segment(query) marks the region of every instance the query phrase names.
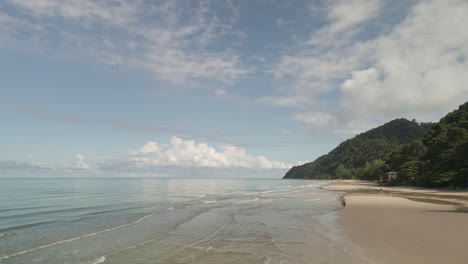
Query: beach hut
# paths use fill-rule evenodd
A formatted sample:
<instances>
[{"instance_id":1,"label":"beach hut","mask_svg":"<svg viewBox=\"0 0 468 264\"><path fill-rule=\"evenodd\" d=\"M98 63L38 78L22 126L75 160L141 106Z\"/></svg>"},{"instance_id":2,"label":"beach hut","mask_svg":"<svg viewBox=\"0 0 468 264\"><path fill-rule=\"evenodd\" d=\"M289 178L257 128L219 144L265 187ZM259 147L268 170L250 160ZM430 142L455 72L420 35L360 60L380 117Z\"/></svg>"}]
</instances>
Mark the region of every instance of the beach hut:
<instances>
[{"instance_id":1,"label":"beach hut","mask_svg":"<svg viewBox=\"0 0 468 264\"><path fill-rule=\"evenodd\" d=\"M392 172L387 172L386 175L386 180L389 182L395 180L397 177L397 172L391 171Z\"/></svg>"}]
</instances>

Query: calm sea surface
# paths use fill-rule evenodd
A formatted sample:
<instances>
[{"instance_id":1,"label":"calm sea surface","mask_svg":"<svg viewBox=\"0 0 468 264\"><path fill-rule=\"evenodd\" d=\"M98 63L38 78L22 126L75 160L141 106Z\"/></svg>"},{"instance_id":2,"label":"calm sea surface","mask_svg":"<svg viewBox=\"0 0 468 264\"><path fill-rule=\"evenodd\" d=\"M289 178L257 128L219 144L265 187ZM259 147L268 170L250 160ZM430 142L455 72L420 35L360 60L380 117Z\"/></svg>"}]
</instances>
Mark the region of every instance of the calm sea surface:
<instances>
[{"instance_id":1,"label":"calm sea surface","mask_svg":"<svg viewBox=\"0 0 468 264\"><path fill-rule=\"evenodd\" d=\"M220 263L327 263L334 251L346 251L340 240L339 228L335 222L335 210L340 208L336 193L318 189L325 182L263 179L65 179L0 179L0 263Z\"/></svg>"}]
</instances>

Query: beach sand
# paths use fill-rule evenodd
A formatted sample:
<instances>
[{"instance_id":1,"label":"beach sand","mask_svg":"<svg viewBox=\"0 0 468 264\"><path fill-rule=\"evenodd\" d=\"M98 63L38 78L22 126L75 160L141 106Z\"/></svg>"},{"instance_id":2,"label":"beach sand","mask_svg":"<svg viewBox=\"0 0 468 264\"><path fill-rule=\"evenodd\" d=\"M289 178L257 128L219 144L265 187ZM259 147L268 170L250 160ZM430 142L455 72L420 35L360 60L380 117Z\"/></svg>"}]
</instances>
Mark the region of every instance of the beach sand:
<instances>
[{"instance_id":1,"label":"beach sand","mask_svg":"<svg viewBox=\"0 0 468 264\"><path fill-rule=\"evenodd\" d=\"M408 263L415 264L424 263L445 264L468 263L468 192L461 191L432 190L419 188L397 187L381 187L369 182L355 181L336 181L322 188L326 189L343 192L348 205L339 214L339 220L345 228L345 234L353 245L372 263L403 264Z\"/></svg>"}]
</instances>

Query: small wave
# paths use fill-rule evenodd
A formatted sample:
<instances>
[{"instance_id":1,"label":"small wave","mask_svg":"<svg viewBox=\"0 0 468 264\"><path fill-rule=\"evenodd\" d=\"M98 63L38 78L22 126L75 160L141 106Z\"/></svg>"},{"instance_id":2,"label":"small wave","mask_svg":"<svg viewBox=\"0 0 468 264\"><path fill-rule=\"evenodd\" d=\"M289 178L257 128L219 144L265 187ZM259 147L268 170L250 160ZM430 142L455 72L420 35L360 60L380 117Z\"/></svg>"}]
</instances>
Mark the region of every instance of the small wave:
<instances>
[{"instance_id":1,"label":"small wave","mask_svg":"<svg viewBox=\"0 0 468 264\"><path fill-rule=\"evenodd\" d=\"M99 258L90 263L91 264L97 264L105 262L106 258L107 257L103 256Z\"/></svg>"},{"instance_id":2,"label":"small wave","mask_svg":"<svg viewBox=\"0 0 468 264\"><path fill-rule=\"evenodd\" d=\"M103 206L94 206L90 207L79 207L69 208L50 210L46 210L37 212L33 212L18 214L10 215L2 217L4 219L24 218L29 217L31 218L36 217L43 215L57 214L61 214L71 212L76 212L84 210L89 210L93 209L98 210L103 208Z\"/></svg>"},{"instance_id":3,"label":"small wave","mask_svg":"<svg viewBox=\"0 0 468 264\"><path fill-rule=\"evenodd\" d=\"M0 232L2 232L14 230L23 229L37 226L45 224L48 224L53 222L55 221L42 221L44 222L39 222L27 224L15 226L9 227L8 228L0 229Z\"/></svg>"},{"instance_id":4,"label":"small wave","mask_svg":"<svg viewBox=\"0 0 468 264\"><path fill-rule=\"evenodd\" d=\"M15 236L18 234L14 233L0 233L0 239L5 239L9 237Z\"/></svg>"},{"instance_id":5,"label":"small wave","mask_svg":"<svg viewBox=\"0 0 468 264\"><path fill-rule=\"evenodd\" d=\"M249 200L245 200L236 202L237 204L241 204L255 202L259 200L259 199L257 196L255 199Z\"/></svg>"},{"instance_id":6,"label":"small wave","mask_svg":"<svg viewBox=\"0 0 468 264\"><path fill-rule=\"evenodd\" d=\"M207 200L209 201L204 201L205 204L214 203L218 202L216 201L218 200Z\"/></svg>"},{"instance_id":7,"label":"small wave","mask_svg":"<svg viewBox=\"0 0 468 264\"><path fill-rule=\"evenodd\" d=\"M101 215L105 214L118 212L123 211L139 208L140 207L135 206L133 207L129 207L117 209L109 210L105 210L92 212L84 214L82 214L83 217L92 216Z\"/></svg>"},{"instance_id":8,"label":"small wave","mask_svg":"<svg viewBox=\"0 0 468 264\"><path fill-rule=\"evenodd\" d=\"M264 194L273 193L277 193L281 192L288 191L287 189L281 189L277 190L270 190L259 192L259 194Z\"/></svg>"},{"instance_id":9,"label":"small wave","mask_svg":"<svg viewBox=\"0 0 468 264\"><path fill-rule=\"evenodd\" d=\"M0 256L0 261L4 259L6 259L29 253L46 248L53 246L70 242L84 238L91 237L100 234L112 231L132 225L136 224L156 214L158 212L156 212L144 216L133 222L117 226L107 229L91 233L85 235L79 236L64 240L58 241L48 244L44 245L34 248L18 252L8 255L4 256Z\"/></svg>"},{"instance_id":10,"label":"small wave","mask_svg":"<svg viewBox=\"0 0 468 264\"><path fill-rule=\"evenodd\" d=\"M33 206L31 207L20 207L12 208L0 209L0 212L19 211L24 210L39 209L43 208L47 208L50 206Z\"/></svg>"},{"instance_id":11,"label":"small wave","mask_svg":"<svg viewBox=\"0 0 468 264\"><path fill-rule=\"evenodd\" d=\"M202 195L197 196L198 198L202 198L207 196L204 194Z\"/></svg>"},{"instance_id":12,"label":"small wave","mask_svg":"<svg viewBox=\"0 0 468 264\"><path fill-rule=\"evenodd\" d=\"M290 187L292 189L307 188L313 186L311 185L301 185L293 187L287 186Z\"/></svg>"},{"instance_id":13,"label":"small wave","mask_svg":"<svg viewBox=\"0 0 468 264\"><path fill-rule=\"evenodd\" d=\"M135 249L136 248L155 241L158 239L150 239L152 240L148 240L143 242L136 245L130 246L125 249L127 250Z\"/></svg>"},{"instance_id":14,"label":"small wave","mask_svg":"<svg viewBox=\"0 0 468 264\"><path fill-rule=\"evenodd\" d=\"M176 208L172 207L169 207L165 209L169 210L174 210Z\"/></svg>"}]
</instances>

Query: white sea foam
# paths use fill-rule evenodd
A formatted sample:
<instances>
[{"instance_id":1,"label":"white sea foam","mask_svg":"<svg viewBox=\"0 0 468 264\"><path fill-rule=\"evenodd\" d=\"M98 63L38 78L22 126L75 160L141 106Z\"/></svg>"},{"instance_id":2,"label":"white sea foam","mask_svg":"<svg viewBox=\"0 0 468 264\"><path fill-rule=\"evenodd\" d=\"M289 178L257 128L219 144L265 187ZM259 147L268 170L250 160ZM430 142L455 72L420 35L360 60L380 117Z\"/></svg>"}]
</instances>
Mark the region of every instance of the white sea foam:
<instances>
[{"instance_id":1,"label":"white sea foam","mask_svg":"<svg viewBox=\"0 0 468 264\"><path fill-rule=\"evenodd\" d=\"M286 191L290 191L287 189L283 189L279 190L271 190L259 192L259 194L264 194L273 193L277 193Z\"/></svg>"},{"instance_id":2,"label":"white sea foam","mask_svg":"<svg viewBox=\"0 0 468 264\"><path fill-rule=\"evenodd\" d=\"M255 199L249 200L245 200L237 202L235 203L239 204L243 204L246 203L255 202L259 200L259 199L257 196Z\"/></svg>"},{"instance_id":3,"label":"white sea foam","mask_svg":"<svg viewBox=\"0 0 468 264\"><path fill-rule=\"evenodd\" d=\"M168 210L172 210L176 208L173 207L172 207L165 208Z\"/></svg>"},{"instance_id":4,"label":"white sea foam","mask_svg":"<svg viewBox=\"0 0 468 264\"><path fill-rule=\"evenodd\" d=\"M158 239L150 239L152 240L148 240L143 242L136 245L131 246L126 248L126 250L129 250L134 249L140 246L142 246L149 243L156 241Z\"/></svg>"},{"instance_id":5,"label":"white sea foam","mask_svg":"<svg viewBox=\"0 0 468 264\"><path fill-rule=\"evenodd\" d=\"M218 202L216 201L218 200L207 200L209 201L204 201L205 204L214 203Z\"/></svg>"},{"instance_id":6,"label":"white sea foam","mask_svg":"<svg viewBox=\"0 0 468 264\"><path fill-rule=\"evenodd\" d=\"M97 264L105 262L106 258L107 257L103 256L97 259L90 263L93 264Z\"/></svg>"},{"instance_id":7,"label":"white sea foam","mask_svg":"<svg viewBox=\"0 0 468 264\"><path fill-rule=\"evenodd\" d=\"M0 261L13 257L14 257L32 252L39 250L57 245L66 243L70 242L84 238L91 237L100 234L112 231L118 229L126 227L140 222L147 218L148 218L156 214L158 212L155 212L142 217L137 220L133 222L117 226L107 229L72 238L64 240L58 241L48 244L37 247L31 249L25 250L8 255L2 256L0 256Z\"/></svg>"}]
</instances>

